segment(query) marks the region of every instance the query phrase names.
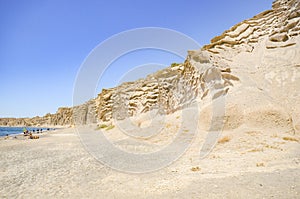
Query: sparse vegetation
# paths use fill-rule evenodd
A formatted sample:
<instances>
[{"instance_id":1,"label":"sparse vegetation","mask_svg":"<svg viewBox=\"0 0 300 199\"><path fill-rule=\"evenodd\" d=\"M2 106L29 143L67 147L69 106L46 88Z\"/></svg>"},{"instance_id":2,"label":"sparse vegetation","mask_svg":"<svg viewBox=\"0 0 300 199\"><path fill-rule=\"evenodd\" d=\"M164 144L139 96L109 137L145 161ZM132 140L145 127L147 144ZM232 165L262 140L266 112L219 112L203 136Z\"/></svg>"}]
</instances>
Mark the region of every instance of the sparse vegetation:
<instances>
[{"instance_id":1,"label":"sparse vegetation","mask_svg":"<svg viewBox=\"0 0 300 199\"><path fill-rule=\"evenodd\" d=\"M170 123L166 123L165 126L167 128L171 128L173 125Z\"/></svg>"},{"instance_id":2,"label":"sparse vegetation","mask_svg":"<svg viewBox=\"0 0 300 199\"><path fill-rule=\"evenodd\" d=\"M288 141L292 141L299 142L299 140L295 138L291 137L283 137L283 140Z\"/></svg>"},{"instance_id":3,"label":"sparse vegetation","mask_svg":"<svg viewBox=\"0 0 300 199\"><path fill-rule=\"evenodd\" d=\"M227 136L224 137L217 142L221 144L231 141L229 140L231 139Z\"/></svg>"},{"instance_id":4,"label":"sparse vegetation","mask_svg":"<svg viewBox=\"0 0 300 199\"><path fill-rule=\"evenodd\" d=\"M112 129L116 126L113 125L111 125L106 128L107 131Z\"/></svg>"},{"instance_id":5,"label":"sparse vegetation","mask_svg":"<svg viewBox=\"0 0 300 199\"><path fill-rule=\"evenodd\" d=\"M268 145L270 144L265 144L264 147L266 148L273 149L282 150L282 149L276 146Z\"/></svg>"},{"instance_id":6,"label":"sparse vegetation","mask_svg":"<svg viewBox=\"0 0 300 199\"><path fill-rule=\"evenodd\" d=\"M249 134L247 135L255 136L261 133L262 132L254 131L249 131L245 133Z\"/></svg>"},{"instance_id":7,"label":"sparse vegetation","mask_svg":"<svg viewBox=\"0 0 300 199\"><path fill-rule=\"evenodd\" d=\"M98 130L109 127L105 124L101 124L100 126L99 124L95 130Z\"/></svg>"},{"instance_id":8,"label":"sparse vegetation","mask_svg":"<svg viewBox=\"0 0 300 199\"><path fill-rule=\"evenodd\" d=\"M172 62L171 67L175 67L181 65L180 63L173 63Z\"/></svg>"},{"instance_id":9,"label":"sparse vegetation","mask_svg":"<svg viewBox=\"0 0 300 199\"><path fill-rule=\"evenodd\" d=\"M263 162L259 163L256 163L256 166L259 167L264 167L265 166Z\"/></svg>"},{"instance_id":10,"label":"sparse vegetation","mask_svg":"<svg viewBox=\"0 0 300 199\"><path fill-rule=\"evenodd\" d=\"M262 152L263 150L263 148L254 148L256 149L252 149L247 152Z\"/></svg>"},{"instance_id":11,"label":"sparse vegetation","mask_svg":"<svg viewBox=\"0 0 300 199\"><path fill-rule=\"evenodd\" d=\"M106 128L109 127L105 124L102 124L98 127L101 128Z\"/></svg>"},{"instance_id":12,"label":"sparse vegetation","mask_svg":"<svg viewBox=\"0 0 300 199\"><path fill-rule=\"evenodd\" d=\"M98 130L102 129L109 130L110 130L114 128L115 126L111 124L111 125L108 126L107 124L100 124L102 125L97 125L99 126L95 129Z\"/></svg>"},{"instance_id":13,"label":"sparse vegetation","mask_svg":"<svg viewBox=\"0 0 300 199\"><path fill-rule=\"evenodd\" d=\"M191 170L192 171L194 172L202 170L199 168L201 167L196 166L198 167L192 167Z\"/></svg>"}]
</instances>

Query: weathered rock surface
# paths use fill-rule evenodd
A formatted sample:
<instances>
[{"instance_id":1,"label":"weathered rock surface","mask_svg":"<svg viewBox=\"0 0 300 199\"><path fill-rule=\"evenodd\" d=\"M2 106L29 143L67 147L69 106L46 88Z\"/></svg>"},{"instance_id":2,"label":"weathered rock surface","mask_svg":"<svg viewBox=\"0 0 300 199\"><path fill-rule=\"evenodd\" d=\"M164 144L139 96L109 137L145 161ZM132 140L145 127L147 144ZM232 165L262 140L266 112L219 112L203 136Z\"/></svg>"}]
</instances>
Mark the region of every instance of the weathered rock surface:
<instances>
[{"instance_id":1,"label":"weathered rock surface","mask_svg":"<svg viewBox=\"0 0 300 199\"><path fill-rule=\"evenodd\" d=\"M187 106L198 97L204 98L208 93L213 95L213 97L226 93L229 87L233 85L233 80L238 80L238 78L231 75L229 69L222 70L219 68L209 63L201 63L197 66L199 54L195 57L191 53L188 57L185 63L164 69L148 76L144 79L134 82L125 83L113 89L105 90L95 99L96 103L98 119L104 121L108 121L112 119L123 119L143 113L157 108L161 114L168 114Z\"/></svg>"}]
</instances>

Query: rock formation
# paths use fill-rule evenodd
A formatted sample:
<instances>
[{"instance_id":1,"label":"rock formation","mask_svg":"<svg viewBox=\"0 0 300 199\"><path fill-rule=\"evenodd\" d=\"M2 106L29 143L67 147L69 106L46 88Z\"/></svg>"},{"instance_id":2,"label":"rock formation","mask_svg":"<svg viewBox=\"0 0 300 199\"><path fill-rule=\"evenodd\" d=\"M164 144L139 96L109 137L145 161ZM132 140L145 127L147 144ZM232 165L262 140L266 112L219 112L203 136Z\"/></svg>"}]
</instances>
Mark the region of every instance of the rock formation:
<instances>
[{"instance_id":1,"label":"rock formation","mask_svg":"<svg viewBox=\"0 0 300 199\"><path fill-rule=\"evenodd\" d=\"M192 51L186 61L182 64L164 69L148 76L144 79L133 82L129 82L112 89L102 91L95 100L96 102L98 120L107 121L113 119L123 119L143 113L157 108L160 114L168 114L187 106L192 102L199 97L204 98L209 92L213 92L213 98L224 94L228 91L229 87L233 85L232 80L238 80L238 78L230 74L230 69L228 68L222 69L209 63L207 57L202 56L202 59L206 59L206 63L197 64L200 55L194 56Z\"/></svg>"},{"instance_id":2,"label":"rock formation","mask_svg":"<svg viewBox=\"0 0 300 199\"><path fill-rule=\"evenodd\" d=\"M56 114L48 114L43 117L25 118L0 118L0 125L17 126L73 125L75 120L77 124L84 124L106 122L115 119L119 120L155 109L161 114L168 114L188 106L196 100L205 100L209 95L213 100L225 94L232 100L228 104L227 119L240 117L250 121L251 111L257 111L263 114L279 115L278 117L288 125L293 126L294 131L300 131L300 82L300 40L300 4L298 0L275 0L272 9L259 14L234 26L219 36L212 39L210 44L204 46L199 50L189 51L185 62L181 64L175 64L137 81L124 83L114 88L104 90L95 98L82 105L71 108L59 108ZM236 95L243 95L244 101L234 101ZM258 107L258 103L263 107L271 108L264 111L260 108L252 109L252 107ZM236 128L232 126L225 125L226 128ZM276 108L275 104L279 105L280 109ZM257 103L256 99L262 100Z\"/></svg>"}]
</instances>

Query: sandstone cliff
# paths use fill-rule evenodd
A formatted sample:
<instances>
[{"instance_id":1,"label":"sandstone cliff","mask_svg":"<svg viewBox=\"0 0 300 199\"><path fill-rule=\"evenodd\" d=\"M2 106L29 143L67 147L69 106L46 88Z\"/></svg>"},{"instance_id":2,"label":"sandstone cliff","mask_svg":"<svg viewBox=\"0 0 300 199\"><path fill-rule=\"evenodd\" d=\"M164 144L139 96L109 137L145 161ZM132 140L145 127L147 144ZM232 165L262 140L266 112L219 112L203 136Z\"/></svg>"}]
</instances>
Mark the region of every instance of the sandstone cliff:
<instances>
[{"instance_id":1,"label":"sandstone cliff","mask_svg":"<svg viewBox=\"0 0 300 199\"><path fill-rule=\"evenodd\" d=\"M124 83L117 87L103 90L97 97L80 106L69 108L59 108L56 114L48 114L42 117L26 118L0 118L0 125L13 126L29 126L74 125L74 118L77 124L84 124L106 122L115 119L119 120L146 112L155 109L161 114L168 114L188 106L196 100L201 101L208 97L214 99L227 94L229 101L226 116L228 120L236 120L235 125L225 127L234 128L253 118L249 118L254 111L269 118L268 114L278 116L277 120L279 123L284 121L282 125L292 126L295 131L300 131L300 95L300 81L300 45L300 4L298 0L275 0L272 9L259 14L234 26L219 36L212 39L210 44L206 45L200 50L189 51L184 63L171 66L148 76L144 79L133 82ZM270 107L263 111L261 107ZM243 95L242 100L239 95Z\"/></svg>"}]
</instances>

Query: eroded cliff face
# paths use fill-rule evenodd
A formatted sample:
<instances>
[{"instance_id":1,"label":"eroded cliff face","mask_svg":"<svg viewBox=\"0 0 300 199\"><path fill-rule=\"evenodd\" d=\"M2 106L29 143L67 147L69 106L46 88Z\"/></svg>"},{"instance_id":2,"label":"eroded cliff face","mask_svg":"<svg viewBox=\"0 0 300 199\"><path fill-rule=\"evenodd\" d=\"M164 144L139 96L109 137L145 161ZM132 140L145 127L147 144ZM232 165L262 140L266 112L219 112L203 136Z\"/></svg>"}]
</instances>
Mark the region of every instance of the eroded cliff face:
<instances>
[{"instance_id":1,"label":"eroded cliff face","mask_svg":"<svg viewBox=\"0 0 300 199\"><path fill-rule=\"evenodd\" d=\"M61 108L54 114L48 114L43 117L27 118L16 119L12 118L0 119L0 125L15 126L27 126L70 125L76 124L80 125L105 122L115 119L120 120L156 109L162 114L168 114L188 106L196 100L215 99L240 87L244 90L258 88L252 92L258 95L267 95L274 99L274 102L281 104L291 116L296 129L298 124L300 110L296 107L300 105L299 86L300 46L300 4L298 0L275 0L272 9L259 14L234 26L219 36L212 39L211 43L198 50L189 51L184 63L171 66L148 76L144 79L133 82L124 83L117 87L109 89L105 89L95 98L82 105L71 108Z\"/></svg>"},{"instance_id":2,"label":"eroded cliff face","mask_svg":"<svg viewBox=\"0 0 300 199\"><path fill-rule=\"evenodd\" d=\"M198 53L195 57L192 52L188 57L185 63L164 69L148 76L144 79L134 82L125 83L115 88L102 91L95 100L96 103L98 119L102 121L108 121L113 118L119 120L147 112L157 108L160 114L168 114L188 106L191 103L199 97L202 99L211 93L213 98L226 94L230 86L233 86L233 80L238 80L238 78L231 75L230 72L230 68L221 69L209 63L208 57L200 56L205 61L198 66L193 63L197 63L200 55Z\"/></svg>"},{"instance_id":3,"label":"eroded cliff face","mask_svg":"<svg viewBox=\"0 0 300 199\"><path fill-rule=\"evenodd\" d=\"M296 44L296 39L299 34L300 28L299 24L300 8L299 0L276 0L273 4L273 10L268 10L257 15L250 19L244 21L234 26L230 29L224 32L223 34L212 39L210 44L203 47L206 50L215 54L219 54L225 51L231 51L231 53L227 59L241 52L252 52L255 47L260 43L264 42L267 49L274 49L276 48L292 46Z\"/></svg>"}]
</instances>

